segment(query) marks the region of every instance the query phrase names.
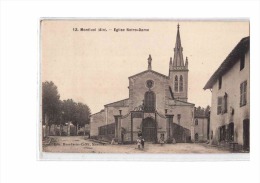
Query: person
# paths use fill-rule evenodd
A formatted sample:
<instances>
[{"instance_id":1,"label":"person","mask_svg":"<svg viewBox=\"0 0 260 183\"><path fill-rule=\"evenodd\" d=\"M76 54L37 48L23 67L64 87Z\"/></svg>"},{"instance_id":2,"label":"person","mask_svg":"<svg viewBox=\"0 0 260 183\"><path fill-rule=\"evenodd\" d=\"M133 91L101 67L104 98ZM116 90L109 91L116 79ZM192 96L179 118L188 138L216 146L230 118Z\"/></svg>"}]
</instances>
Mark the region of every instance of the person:
<instances>
[{"instance_id":1,"label":"person","mask_svg":"<svg viewBox=\"0 0 260 183\"><path fill-rule=\"evenodd\" d=\"M114 145L115 143L115 139L113 138L112 137L111 145Z\"/></svg>"},{"instance_id":2,"label":"person","mask_svg":"<svg viewBox=\"0 0 260 183\"><path fill-rule=\"evenodd\" d=\"M164 134L161 134L160 138L160 142L161 146L164 144Z\"/></svg>"},{"instance_id":3,"label":"person","mask_svg":"<svg viewBox=\"0 0 260 183\"><path fill-rule=\"evenodd\" d=\"M139 136L137 139L137 148L140 149L141 144L141 140Z\"/></svg>"},{"instance_id":4,"label":"person","mask_svg":"<svg viewBox=\"0 0 260 183\"><path fill-rule=\"evenodd\" d=\"M175 138L173 138L172 143L172 144L176 144L176 142Z\"/></svg>"},{"instance_id":5,"label":"person","mask_svg":"<svg viewBox=\"0 0 260 183\"><path fill-rule=\"evenodd\" d=\"M142 136L142 132L140 130L138 133L138 137L141 137Z\"/></svg>"},{"instance_id":6,"label":"person","mask_svg":"<svg viewBox=\"0 0 260 183\"><path fill-rule=\"evenodd\" d=\"M143 137L141 137L141 141L142 149L144 149L144 141L145 141Z\"/></svg>"}]
</instances>

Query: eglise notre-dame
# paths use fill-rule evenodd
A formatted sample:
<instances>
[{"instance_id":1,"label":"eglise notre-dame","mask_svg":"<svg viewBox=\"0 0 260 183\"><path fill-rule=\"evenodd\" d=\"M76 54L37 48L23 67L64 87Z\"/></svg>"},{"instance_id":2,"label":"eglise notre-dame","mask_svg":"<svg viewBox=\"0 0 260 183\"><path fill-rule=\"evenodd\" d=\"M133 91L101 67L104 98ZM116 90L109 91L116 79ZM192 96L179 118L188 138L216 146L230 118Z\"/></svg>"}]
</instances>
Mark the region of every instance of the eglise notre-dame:
<instances>
[{"instance_id":1,"label":"eglise notre-dame","mask_svg":"<svg viewBox=\"0 0 260 183\"><path fill-rule=\"evenodd\" d=\"M170 57L169 66L169 76L157 72L152 69L152 56L149 54L148 61L148 69L129 77L129 97L125 99L104 105L104 109L99 112L92 115L90 123L90 137L108 139L116 138L118 142L135 142L138 136L138 132L142 132L144 139L151 142L157 142L162 137L167 141L172 141L173 139L177 142L189 142L194 140L194 125L193 127L194 110L195 104L189 103L188 100L188 60L187 56L184 63L183 48L181 44L180 29L178 24L177 29L176 41L174 49L173 57Z\"/></svg>"}]
</instances>

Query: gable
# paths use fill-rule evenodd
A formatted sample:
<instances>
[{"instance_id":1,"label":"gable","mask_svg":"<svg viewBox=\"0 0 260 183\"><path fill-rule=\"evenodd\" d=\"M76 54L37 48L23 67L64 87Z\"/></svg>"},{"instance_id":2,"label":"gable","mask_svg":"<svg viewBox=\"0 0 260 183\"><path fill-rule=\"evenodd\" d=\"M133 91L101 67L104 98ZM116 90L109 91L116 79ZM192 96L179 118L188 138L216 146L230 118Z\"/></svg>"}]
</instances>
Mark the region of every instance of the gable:
<instances>
[{"instance_id":1,"label":"gable","mask_svg":"<svg viewBox=\"0 0 260 183\"><path fill-rule=\"evenodd\" d=\"M141 77L149 73L150 73L156 76L161 77L165 79L168 79L168 76L162 74L152 70L147 70L142 72L129 77L129 79L134 78L132 79L139 77Z\"/></svg>"}]
</instances>

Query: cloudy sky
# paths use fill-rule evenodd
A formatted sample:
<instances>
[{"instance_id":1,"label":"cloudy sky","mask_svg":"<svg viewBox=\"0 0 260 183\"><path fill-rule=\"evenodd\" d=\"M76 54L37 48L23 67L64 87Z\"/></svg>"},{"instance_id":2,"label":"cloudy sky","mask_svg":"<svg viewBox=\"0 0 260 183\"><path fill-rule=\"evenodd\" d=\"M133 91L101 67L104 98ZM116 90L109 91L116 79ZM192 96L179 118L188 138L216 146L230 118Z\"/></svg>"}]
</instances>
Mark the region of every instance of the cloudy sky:
<instances>
[{"instance_id":1,"label":"cloudy sky","mask_svg":"<svg viewBox=\"0 0 260 183\"><path fill-rule=\"evenodd\" d=\"M168 75L170 57L173 57L173 49L175 44L178 22L180 25L180 32L184 58L187 56L189 60L189 81L188 101L198 106L205 107L211 103L211 92L208 90L204 91L203 88L209 78L241 39L249 35L249 22L245 21L176 21L170 20L158 21L125 21L115 20L111 21L77 20L43 20L41 26L41 37L42 81L53 81L57 86L62 100L70 98L77 102L82 102L88 105L93 113L100 111L105 104L123 99L128 98L128 77L143 71L147 69L147 58L150 53L152 57L152 69L163 74ZM124 29L129 28L136 28L149 29L149 31L123 31L115 32L114 28ZM96 29L96 31L73 31L73 28L81 29ZM106 29L108 31L98 31L98 28Z\"/></svg>"}]
</instances>

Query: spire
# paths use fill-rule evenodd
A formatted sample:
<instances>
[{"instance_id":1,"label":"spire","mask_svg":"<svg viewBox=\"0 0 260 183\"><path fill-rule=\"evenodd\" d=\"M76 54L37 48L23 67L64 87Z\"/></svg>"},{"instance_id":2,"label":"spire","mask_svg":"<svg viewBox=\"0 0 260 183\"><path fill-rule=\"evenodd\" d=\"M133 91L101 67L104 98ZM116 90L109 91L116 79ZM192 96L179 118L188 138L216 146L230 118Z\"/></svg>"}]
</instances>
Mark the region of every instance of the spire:
<instances>
[{"instance_id":1,"label":"spire","mask_svg":"<svg viewBox=\"0 0 260 183\"><path fill-rule=\"evenodd\" d=\"M152 58L150 54L149 53L148 62L148 70L152 70L151 61L152 63Z\"/></svg>"},{"instance_id":2,"label":"spire","mask_svg":"<svg viewBox=\"0 0 260 183\"><path fill-rule=\"evenodd\" d=\"M183 55L182 50L183 52L183 49L181 45L180 30L179 32L180 26L178 22L177 29L177 33L175 46L174 50L174 54L173 67L177 67L184 66Z\"/></svg>"}]
</instances>

